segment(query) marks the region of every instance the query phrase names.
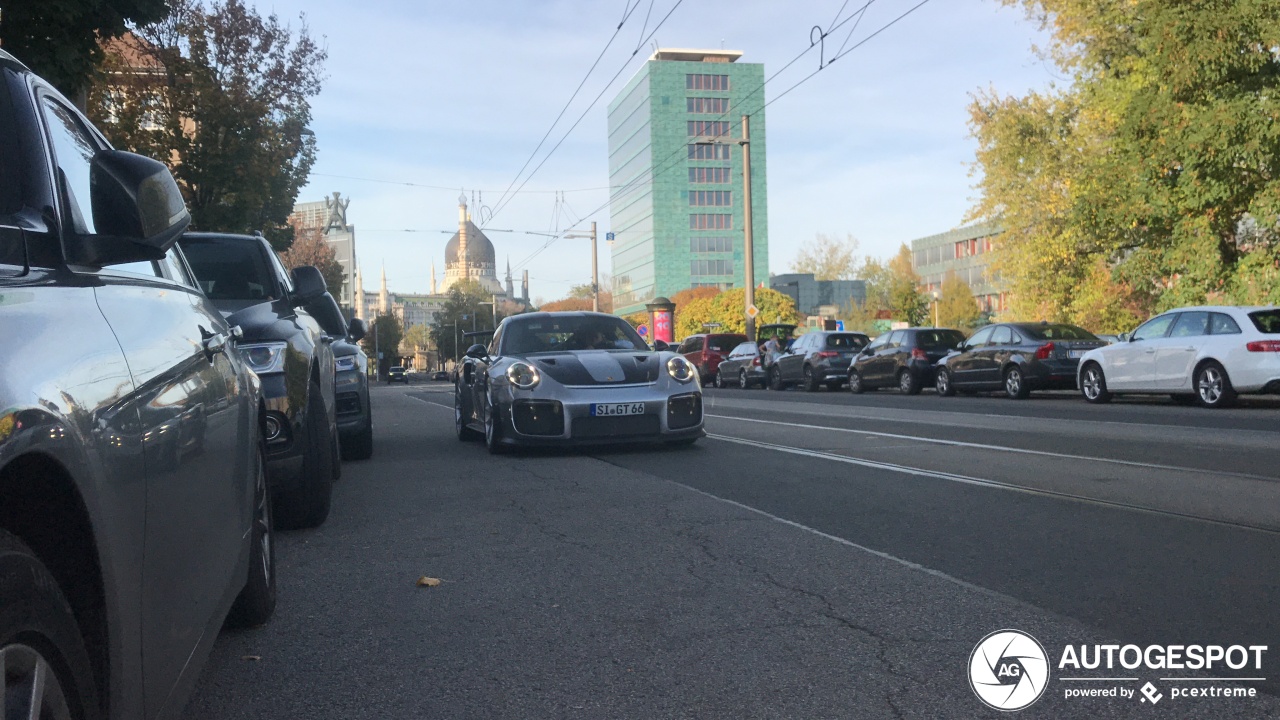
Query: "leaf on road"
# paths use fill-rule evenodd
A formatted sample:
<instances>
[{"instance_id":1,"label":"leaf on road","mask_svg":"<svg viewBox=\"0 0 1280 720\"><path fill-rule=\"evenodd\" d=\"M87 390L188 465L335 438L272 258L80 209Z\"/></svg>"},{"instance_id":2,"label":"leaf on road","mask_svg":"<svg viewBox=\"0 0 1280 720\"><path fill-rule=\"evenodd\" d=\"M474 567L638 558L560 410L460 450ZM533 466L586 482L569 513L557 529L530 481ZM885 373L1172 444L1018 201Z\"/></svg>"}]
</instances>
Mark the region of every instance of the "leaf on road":
<instances>
[{"instance_id":1,"label":"leaf on road","mask_svg":"<svg viewBox=\"0 0 1280 720\"><path fill-rule=\"evenodd\" d=\"M425 576L421 576L416 583L418 587L434 587L438 586L443 582L438 578Z\"/></svg>"},{"instance_id":2,"label":"leaf on road","mask_svg":"<svg viewBox=\"0 0 1280 720\"><path fill-rule=\"evenodd\" d=\"M262 660L262 657L258 655L244 655L241 660L248 661L253 661L257 662Z\"/></svg>"}]
</instances>

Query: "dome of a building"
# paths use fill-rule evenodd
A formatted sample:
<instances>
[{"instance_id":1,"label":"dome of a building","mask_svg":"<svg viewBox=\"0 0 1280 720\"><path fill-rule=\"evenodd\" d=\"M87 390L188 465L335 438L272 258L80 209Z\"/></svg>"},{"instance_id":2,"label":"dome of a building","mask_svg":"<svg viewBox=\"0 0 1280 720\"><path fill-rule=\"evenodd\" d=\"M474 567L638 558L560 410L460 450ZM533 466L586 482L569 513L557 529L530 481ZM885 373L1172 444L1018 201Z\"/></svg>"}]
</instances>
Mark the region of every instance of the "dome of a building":
<instances>
[{"instance_id":1,"label":"dome of a building","mask_svg":"<svg viewBox=\"0 0 1280 720\"><path fill-rule=\"evenodd\" d=\"M467 264L472 265L487 264L491 266L496 266L495 252L493 244L473 222L466 220L467 236ZM445 253L446 266L452 266L460 264L459 250L460 240L459 234L455 233L446 244Z\"/></svg>"}]
</instances>

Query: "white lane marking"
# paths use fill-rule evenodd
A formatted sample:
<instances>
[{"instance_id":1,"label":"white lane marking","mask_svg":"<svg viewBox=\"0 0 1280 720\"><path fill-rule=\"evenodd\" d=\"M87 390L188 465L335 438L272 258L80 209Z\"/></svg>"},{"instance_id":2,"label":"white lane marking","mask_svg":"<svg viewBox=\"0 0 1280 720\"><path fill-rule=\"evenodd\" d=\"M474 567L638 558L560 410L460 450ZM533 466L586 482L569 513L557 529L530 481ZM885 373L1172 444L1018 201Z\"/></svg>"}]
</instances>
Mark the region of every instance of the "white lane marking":
<instances>
[{"instance_id":1,"label":"white lane marking","mask_svg":"<svg viewBox=\"0 0 1280 720\"><path fill-rule=\"evenodd\" d=\"M828 460L870 468L1002 490L1069 500L1077 502L1140 512L1265 533L1272 535L1280 534L1280 528L1272 528L1231 521L1218 520L1180 512L1153 508L1115 501L1105 500L1057 491L1027 487L999 481L917 468L890 463L866 460L827 452L773 444L766 442L708 433L708 438L807 457Z\"/></svg>"},{"instance_id":2,"label":"white lane marking","mask_svg":"<svg viewBox=\"0 0 1280 720\"><path fill-rule=\"evenodd\" d=\"M979 443L974 443L936 438L800 423L794 423L712 414L706 414L705 417L742 422L765 424L848 433L887 438L909 440L944 445L1050 457L1129 466L1147 469L1165 470L1234 477L1275 482L1277 478L1245 473L1202 469L1108 458L1104 458Z\"/></svg>"},{"instance_id":3,"label":"white lane marking","mask_svg":"<svg viewBox=\"0 0 1280 720\"><path fill-rule=\"evenodd\" d=\"M420 397L413 395L408 396L412 398L420 401L426 404L444 408L450 410L454 410L454 407L451 405L446 405L439 403Z\"/></svg>"},{"instance_id":4,"label":"white lane marking","mask_svg":"<svg viewBox=\"0 0 1280 720\"><path fill-rule=\"evenodd\" d=\"M771 520L898 564L912 570L926 574L989 597L1043 614L1045 610L1009 595L977 585L932 568L845 539L736 501L718 496L674 480L668 482L698 494L761 516Z\"/></svg>"}]
</instances>

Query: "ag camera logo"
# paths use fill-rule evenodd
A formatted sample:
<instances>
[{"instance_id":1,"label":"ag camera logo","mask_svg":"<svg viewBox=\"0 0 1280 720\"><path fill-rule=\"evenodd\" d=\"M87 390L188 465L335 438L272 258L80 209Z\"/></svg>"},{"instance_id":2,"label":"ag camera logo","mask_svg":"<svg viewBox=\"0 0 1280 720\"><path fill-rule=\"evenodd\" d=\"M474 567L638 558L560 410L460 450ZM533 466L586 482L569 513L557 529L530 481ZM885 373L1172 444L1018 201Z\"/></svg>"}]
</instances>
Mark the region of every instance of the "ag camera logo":
<instances>
[{"instance_id":1,"label":"ag camera logo","mask_svg":"<svg viewBox=\"0 0 1280 720\"><path fill-rule=\"evenodd\" d=\"M1030 635L1014 629L1004 629L989 634L976 645L970 657L968 675L971 687L980 700L989 707L1002 711L1022 710L1036 702L1046 690L1049 678L1049 666L1047 654L1042 645Z\"/></svg>"}]
</instances>

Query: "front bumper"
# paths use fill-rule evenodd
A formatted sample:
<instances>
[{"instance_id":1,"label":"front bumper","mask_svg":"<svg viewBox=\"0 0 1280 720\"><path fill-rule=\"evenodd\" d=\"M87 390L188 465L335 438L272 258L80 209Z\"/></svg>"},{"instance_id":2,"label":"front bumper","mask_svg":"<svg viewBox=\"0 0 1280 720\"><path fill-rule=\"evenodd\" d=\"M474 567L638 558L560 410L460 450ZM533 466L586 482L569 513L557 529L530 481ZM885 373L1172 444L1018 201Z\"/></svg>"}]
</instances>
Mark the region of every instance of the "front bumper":
<instances>
[{"instance_id":1,"label":"front bumper","mask_svg":"<svg viewBox=\"0 0 1280 720\"><path fill-rule=\"evenodd\" d=\"M652 386L602 389L562 388L556 397L538 397L523 392L499 403L503 443L508 445L539 446L596 445L673 441L705 436L701 390L692 383L681 392L658 395ZM592 404L643 403L645 412L640 415L597 417L591 415Z\"/></svg>"},{"instance_id":2,"label":"front bumper","mask_svg":"<svg viewBox=\"0 0 1280 720\"><path fill-rule=\"evenodd\" d=\"M338 373L335 379L336 418L339 431L344 435L364 430L368 423L367 378L358 370Z\"/></svg>"},{"instance_id":3,"label":"front bumper","mask_svg":"<svg viewBox=\"0 0 1280 720\"><path fill-rule=\"evenodd\" d=\"M275 421L280 429L279 436L267 440L267 469L273 491L289 490L300 483L306 440L305 424L306 388L288 388L285 373L270 373L260 375L263 401L270 421Z\"/></svg>"}]
</instances>

